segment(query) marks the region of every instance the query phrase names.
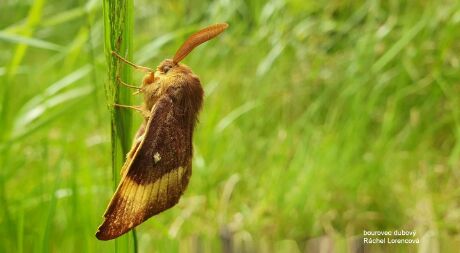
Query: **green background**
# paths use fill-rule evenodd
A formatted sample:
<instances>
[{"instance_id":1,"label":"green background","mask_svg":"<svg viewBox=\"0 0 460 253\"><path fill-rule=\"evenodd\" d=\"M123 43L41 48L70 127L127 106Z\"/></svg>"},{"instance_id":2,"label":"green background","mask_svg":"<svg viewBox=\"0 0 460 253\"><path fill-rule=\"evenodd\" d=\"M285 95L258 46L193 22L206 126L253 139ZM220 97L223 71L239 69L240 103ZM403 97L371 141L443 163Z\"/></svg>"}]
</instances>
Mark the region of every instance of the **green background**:
<instances>
[{"instance_id":1,"label":"green background","mask_svg":"<svg viewBox=\"0 0 460 253\"><path fill-rule=\"evenodd\" d=\"M337 252L346 252L353 237L362 236L363 230L414 230L429 252L453 252L460 247L460 31L460 4L456 1L308 1L300 0L246 1L242 0L188 1L140 1L134 1L133 62L153 68L165 58L171 58L175 51L191 32L215 22L226 22L231 25L224 34L194 50L184 61L200 77L206 93L205 102L194 137L193 173L189 187L177 206L143 223L137 230L139 252L217 252L233 249L238 252L304 252L312 238L328 236ZM0 227L0 252L115 252L114 242L98 242L94 234L113 191L110 133L110 108L105 89L109 76L104 49L104 31L101 1L40 0L32 1L3 0L0 4ZM402 252L416 252L422 245L403 245L392 249ZM133 116L133 132L142 119L136 112ZM133 72L133 83L140 84L142 73ZM140 98L133 96L132 104L140 104ZM380 248L392 253L388 245Z\"/></svg>"}]
</instances>

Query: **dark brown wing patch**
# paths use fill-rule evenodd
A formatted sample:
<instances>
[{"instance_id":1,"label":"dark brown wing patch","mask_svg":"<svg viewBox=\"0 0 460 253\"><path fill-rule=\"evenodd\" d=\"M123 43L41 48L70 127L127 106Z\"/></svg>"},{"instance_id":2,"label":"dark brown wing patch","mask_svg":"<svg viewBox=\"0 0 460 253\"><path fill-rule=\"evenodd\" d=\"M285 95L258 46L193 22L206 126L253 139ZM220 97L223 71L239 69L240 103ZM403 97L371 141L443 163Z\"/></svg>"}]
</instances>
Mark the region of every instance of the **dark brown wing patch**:
<instances>
[{"instance_id":1,"label":"dark brown wing patch","mask_svg":"<svg viewBox=\"0 0 460 253\"><path fill-rule=\"evenodd\" d=\"M186 114L169 95L164 95L155 105L152 109L152 115L146 126L147 130L140 145L137 149L126 173L123 177L104 215L105 219L96 234L97 239L110 240L123 234L152 216L161 212L175 205L188 184L191 173L191 164L192 152L191 147L193 124L188 124Z\"/></svg>"}]
</instances>

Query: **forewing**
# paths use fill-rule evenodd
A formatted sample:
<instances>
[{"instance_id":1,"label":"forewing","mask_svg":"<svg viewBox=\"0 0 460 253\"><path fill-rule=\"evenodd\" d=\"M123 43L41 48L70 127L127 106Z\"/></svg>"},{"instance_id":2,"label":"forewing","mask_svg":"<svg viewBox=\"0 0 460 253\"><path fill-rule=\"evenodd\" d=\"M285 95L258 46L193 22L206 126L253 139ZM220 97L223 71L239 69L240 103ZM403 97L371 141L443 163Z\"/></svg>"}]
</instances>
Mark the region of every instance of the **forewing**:
<instances>
[{"instance_id":1,"label":"forewing","mask_svg":"<svg viewBox=\"0 0 460 253\"><path fill-rule=\"evenodd\" d=\"M192 145L191 141L193 129L185 124L184 113L178 105L168 96L163 96L152 109L152 115L147 123L145 135L130 164L127 172L123 177L104 215L105 219L96 234L98 239L107 240L115 238L123 234L152 216L161 212L175 205L188 184L191 171Z\"/></svg>"},{"instance_id":2,"label":"forewing","mask_svg":"<svg viewBox=\"0 0 460 253\"><path fill-rule=\"evenodd\" d=\"M139 148L141 143L142 143L145 131L146 124L143 122L136 133L132 146L130 150L126 156L126 159L124 163L120 172L121 176L123 177L126 173L128 168L131 164L135 154L136 154Z\"/></svg>"}]
</instances>

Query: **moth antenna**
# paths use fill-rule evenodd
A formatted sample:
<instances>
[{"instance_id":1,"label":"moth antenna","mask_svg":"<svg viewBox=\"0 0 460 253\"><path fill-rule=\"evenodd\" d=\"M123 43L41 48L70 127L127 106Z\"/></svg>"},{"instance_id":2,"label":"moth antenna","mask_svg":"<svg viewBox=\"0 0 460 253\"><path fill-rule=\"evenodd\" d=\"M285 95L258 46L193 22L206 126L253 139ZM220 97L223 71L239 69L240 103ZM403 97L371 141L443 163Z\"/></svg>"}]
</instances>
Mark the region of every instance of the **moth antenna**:
<instances>
[{"instance_id":1,"label":"moth antenna","mask_svg":"<svg viewBox=\"0 0 460 253\"><path fill-rule=\"evenodd\" d=\"M177 64L179 62L187 56L194 48L207 41L217 36L225 30L229 25L226 23L219 23L207 27L191 35L182 45L176 52L173 59L173 63Z\"/></svg>"}]
</instances>

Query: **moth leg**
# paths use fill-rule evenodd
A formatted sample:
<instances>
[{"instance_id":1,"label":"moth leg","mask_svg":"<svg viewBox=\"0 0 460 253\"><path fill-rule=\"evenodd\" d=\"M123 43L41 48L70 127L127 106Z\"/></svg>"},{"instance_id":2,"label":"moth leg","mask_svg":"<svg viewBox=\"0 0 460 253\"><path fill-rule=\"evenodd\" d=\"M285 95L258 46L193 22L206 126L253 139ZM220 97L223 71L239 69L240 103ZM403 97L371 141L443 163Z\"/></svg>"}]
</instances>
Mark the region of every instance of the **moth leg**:
<instances>
[{"instance_id":1,"label":"moth leg","mask_svg":"<svg viewBox=\"0 0 460 253\"><path fill-rule=\"evenodd\" d=\"M133 95L140 94L138 93L142 92L142 88L140 87L136 87L138 86L131 85L127 83L122 80L121 79L119 75L117 75L116 78L117 82L129 88L137 89L137 91L133 93Z\"/></svg>"},{"instance_id":2,"label":"moth leg","mask_svg":"<svg viewBox=\"0 0 460 253\"><path fill-rule=\"evenodd\" d=\"M116 57L123 62L131 66L140 71L145 72L154 72L154 70L147 67L142 66L138 65L135 64L127 60L120 55L114 51L112 51L112 55Z\"/></svg>"},{"instance_id":3,"label":"moth leg","mask_svg":"<svg viewBox=\"0 0 460 253\"><path fill-rule=\"evenodd\" d=\"M137 106L125 105L117 104L113 104L113 106L117 107L126 108L133 109L139 111L143 112L142 111L142 110L141 106Z\"/></svg>"},{"instance_id":4,"label":"moth leg","mask_svg":"<svg viewBox=\"0 0 460 253\"><path fill-rule=\"evenodd\" d=\"M142 106L137 106L125 105L117 104L113 104L113 106L118 107L132 109L140 112L143 116L147 118L150 117L150 111L149 111Z\"/></svg>"}]
</instances>

